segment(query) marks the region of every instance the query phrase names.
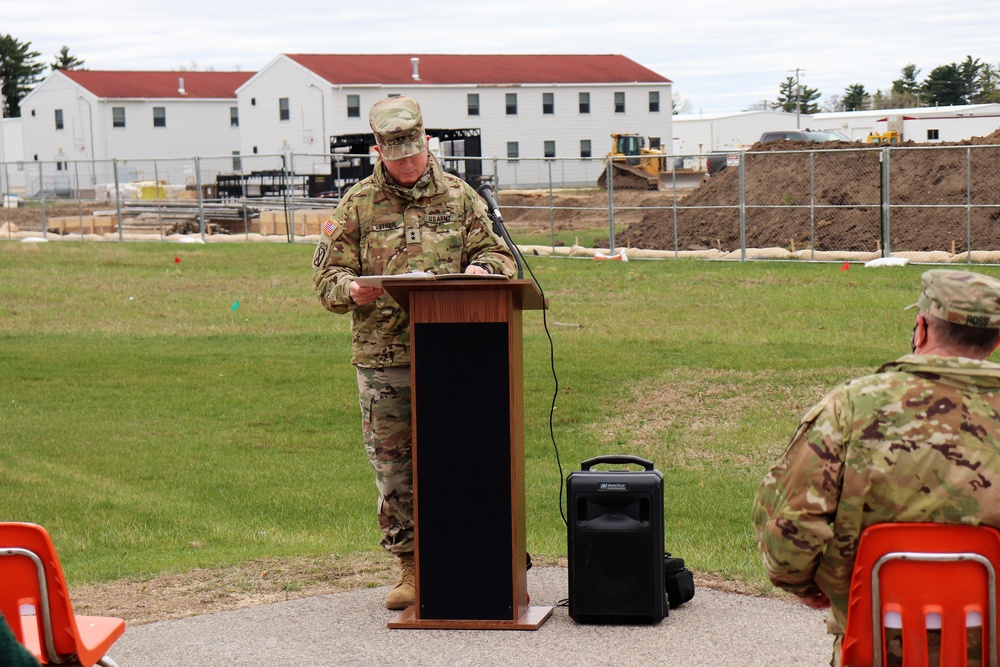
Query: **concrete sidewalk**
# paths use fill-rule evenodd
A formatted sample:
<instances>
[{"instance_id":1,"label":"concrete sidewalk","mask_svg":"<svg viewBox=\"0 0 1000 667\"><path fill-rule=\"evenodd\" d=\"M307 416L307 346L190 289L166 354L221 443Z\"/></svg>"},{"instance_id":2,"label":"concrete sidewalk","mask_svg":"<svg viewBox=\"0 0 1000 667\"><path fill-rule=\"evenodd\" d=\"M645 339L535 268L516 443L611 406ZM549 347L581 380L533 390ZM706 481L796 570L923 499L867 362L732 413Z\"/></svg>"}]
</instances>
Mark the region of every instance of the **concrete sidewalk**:
<instances>
[{"instance_id":1,"label":"concrete sidewalk","mask_svg":"<svg viewBox=\"0 0 1000 667\"><path fill-rule=\"evenodd\" d=\"M819 667L829 664L833 639L825 634L825 614L790 601L746 596L698 588L694 599L671 614L654 626L613 626L579 625L569 618L567 608L556 606L551 617L537 631L389 630L385 624L397 615L384 609L385 586L294 600L238 610L130 627L109 654L123 667L315 666L431 666L464 665L473 666L668 665L672 667L738 666ZM528 588L534 605L554 606L568 595L568 573L564 567L536 567L529 571Z\"/></svg>"}]
</instances>

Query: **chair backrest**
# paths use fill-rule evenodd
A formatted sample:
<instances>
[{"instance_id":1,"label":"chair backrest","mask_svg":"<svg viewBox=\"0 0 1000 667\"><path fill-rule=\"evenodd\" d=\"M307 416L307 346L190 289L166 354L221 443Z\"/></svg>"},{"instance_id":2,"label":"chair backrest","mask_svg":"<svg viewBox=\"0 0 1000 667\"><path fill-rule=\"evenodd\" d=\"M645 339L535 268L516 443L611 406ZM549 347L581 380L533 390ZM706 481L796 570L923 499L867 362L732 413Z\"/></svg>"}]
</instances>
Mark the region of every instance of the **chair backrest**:
<instances>
[{"instance_id":1,"label":"chair backrest","mask_svg":"<svg viewBox=\"0 0 1000 667\"><path fill-rule=\"evenodd\" d=\"M55 662L62 656L76 654L79 637L64 575L51 538L43 527L29 523L8 522L0 524L0 610L19 642L24 643L21 609L21 605L32 605L35 610L35 618L44 662ZM46 632L46 624L51 628L51 633Z\"/></svg>"},{"instance_id":2,"label":"chair backrest","mask_svg":"<svg viewBox=\"0 0 1000 667\"><path fill-rule=\"evenodd\" d=\"M990 527L923 523L886 523L870 526L864 531L859 542L850 589L846 630L842 644L841 660L844 666L887 665L886 636L902 651L906 665L927 665L928 654L940 654L940 665L965 667L970 654L975 664L997 665L997 571L1000 567L1000 531Z\"/></svg>"}]
</instances>

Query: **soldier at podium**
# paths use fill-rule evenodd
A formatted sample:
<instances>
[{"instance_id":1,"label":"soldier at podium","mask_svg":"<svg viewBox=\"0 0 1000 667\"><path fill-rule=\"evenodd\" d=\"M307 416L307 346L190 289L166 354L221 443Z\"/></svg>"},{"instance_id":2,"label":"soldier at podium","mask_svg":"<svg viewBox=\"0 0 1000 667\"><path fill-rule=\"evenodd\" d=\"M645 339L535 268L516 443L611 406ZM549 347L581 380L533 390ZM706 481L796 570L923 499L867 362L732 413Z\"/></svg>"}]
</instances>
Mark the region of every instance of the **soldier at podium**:
<instances>
[{"instance_id":1,"label":"soldier at podium","mask_svg":"<svg viewBox=\"0 0 1000 667\"><path fill-rule=\"evenodd\" d=\"M503 274L510 278L515 274L515 259L500 237L492 232L484 202L466 182L445 172L429 148L419 104L409 97L397 96L380 100L370 109L369 122L375 137L378 155L373 174L350 189L323 228L313 259L315 293L327 311L352 315L352 364L356 366L364 445L374 471L379 494L378 521L383 534L382 547L399 558L401 575L386 599L386 608L401 611L414 603L413 506L411 463L410 355L407 313L380 288L356 284L357 276L402 274L410 272ZM484 381L472 377L470 383Z\"/></svg>"}]
</instances>

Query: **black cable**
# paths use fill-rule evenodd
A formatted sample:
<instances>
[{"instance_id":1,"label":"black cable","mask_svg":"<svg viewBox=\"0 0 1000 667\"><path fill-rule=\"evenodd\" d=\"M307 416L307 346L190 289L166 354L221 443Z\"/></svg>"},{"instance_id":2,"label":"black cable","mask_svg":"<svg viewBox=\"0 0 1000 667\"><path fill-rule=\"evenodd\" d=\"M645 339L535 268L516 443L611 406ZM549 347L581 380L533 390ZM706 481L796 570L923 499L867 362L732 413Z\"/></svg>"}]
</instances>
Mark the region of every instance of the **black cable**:
<instances>
[{"instance_id":1,"label":"black cable","mask_svg":"<svg viewBox=\"0 0 1000 667\"><path fill-rule=\"evenodd\" d=\"M532 280L537 287L542 299L543 326L549 342L550 352L550 367L555 386L550 407L549 422L550 437L555 455L560 478L559 489L559 508L564 524L568 526L568 522L563 505L564 481L563 472L558 446L554 434L554 413L559 390L559 384L555 366L554 349L554 342L547 323L547 304L543 288L515 242L511 240L501 217L495 214L499 212L491 207L488 211L489 217L515 255L519 269L522 265L527 268Z\"/></svg>"}]
</instances>

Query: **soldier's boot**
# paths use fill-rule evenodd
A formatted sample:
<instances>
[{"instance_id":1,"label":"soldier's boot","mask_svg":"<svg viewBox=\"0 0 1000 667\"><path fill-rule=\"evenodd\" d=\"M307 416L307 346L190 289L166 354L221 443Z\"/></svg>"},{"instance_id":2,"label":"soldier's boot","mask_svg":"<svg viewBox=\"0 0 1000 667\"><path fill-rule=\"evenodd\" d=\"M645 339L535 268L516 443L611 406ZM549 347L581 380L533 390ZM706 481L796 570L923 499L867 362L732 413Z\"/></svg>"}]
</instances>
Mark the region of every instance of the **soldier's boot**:
<instances>
[{"instance_id":1,"label":"soldier's boot","mask_svg":"<svg viewBox=\"0 0 1000 667\"><path fill-rule=\"evenodd\" d=\"M391 610L403 610L415 603L415 568L414 553L398 553L400 564L400 574L396 584L389 593L386 600L386 609Z\"/></svg>"}]
</instances>

